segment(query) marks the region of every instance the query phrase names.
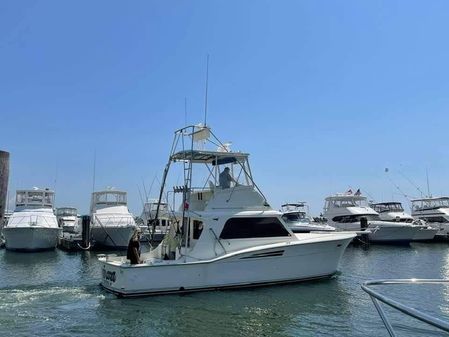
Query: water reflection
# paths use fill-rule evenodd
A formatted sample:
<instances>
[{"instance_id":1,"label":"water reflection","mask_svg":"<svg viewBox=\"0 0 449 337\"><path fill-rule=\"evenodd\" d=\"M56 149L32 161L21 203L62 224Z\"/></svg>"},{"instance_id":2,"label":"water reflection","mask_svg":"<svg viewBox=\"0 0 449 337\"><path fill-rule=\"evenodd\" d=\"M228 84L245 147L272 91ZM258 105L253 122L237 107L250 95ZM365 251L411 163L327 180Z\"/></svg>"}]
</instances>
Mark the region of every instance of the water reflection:
<instances>
[{"instance_id":1,"label":"water reflection","mask_svg":"<svg viewBox=\"0 0 449 337\"><path fill-rule=\"evenodd\" d=\"M100 281L99 265L96 252L67 253L60 251L31 254L17 253L0 250L0 322L3 337L40 336L128 336L349 336L388 336L386 331L369 297L359 287L364 280L383 278L446 278L449 274L449 246L442 244L414 245L410 247L371 247L368 251L350 247L344 254L339 275L335 278L324 281L254 289L205 292L180 296L176 295L131 299L120 299L102 290L98 285ZM387 287L386 294L407 304L443 316L449 313L448 287L418 287ZM407 319L403 315L387 310L389 316L402 335L413 336L438 335L427 328Z\"/></svg>"},{"instance_id":2,"label":"water reflection","mask_svg":"<svg viewBox=\"0 0 449 337\"><path fill-rule=\"evenodd\" d=\"M220 335L231 336L241 335L250 336L284 336L288 335L305 336L335 329L350 332L351 327L344 317L349 311L347 299L349 295L335 279L319 282L241 290L218 291L183 295L176 295L138 299L119 299L107 296L96 310L100 321L120 327L113 335L122 336L136 330L150 332L155 335L169 335L173 334L203 336L210 336L213 331L220 331ZM146 336L143 332L137 336Z\"/></svg>"}]
</instances>

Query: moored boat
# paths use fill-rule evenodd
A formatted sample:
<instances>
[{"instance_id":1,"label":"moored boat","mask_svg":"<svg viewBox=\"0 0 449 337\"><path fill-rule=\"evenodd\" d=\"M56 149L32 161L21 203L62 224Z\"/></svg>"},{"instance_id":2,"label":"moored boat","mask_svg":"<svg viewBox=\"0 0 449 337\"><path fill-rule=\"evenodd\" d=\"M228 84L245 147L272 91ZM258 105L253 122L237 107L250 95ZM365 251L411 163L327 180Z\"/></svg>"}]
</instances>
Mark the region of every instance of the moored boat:
<instances>
[{"instance_id":1,"label":"moored boat","mask_svg":"<svg viewBox=\"0 0 449 337\"><path fill-rule=\"evenodd\" d=\"M29 252L48 250L54 249L56 247L61 230L58 226L57 220L53 210L54 198L54 192L47 189L40 189L36 188L31 190L18 190L16 193L16 206L6 225L3 229L3 233L5 240L5 245L6 249L11 250Z\"/></svg>"},{"instance_id":2,"label":"moored boat","mask_svg":"<svg viewBox=\"0 0 449 337\"><path fill-rule=\"evenodd\" d=\"M62 228L63 232L70 233L80 233L79 218L77 213L77 209L72 207L59 207L56 211L56 215L59 227Z\"/></svg>"},{"instance_id":3,"label":"moored boat","mask_svg":"<svg viewBox=\"0 0 449 337\"><path fill-rule=\"evenodd\" d=\"M110 190L100 191L92 193L91 208L91 236L95 249L111 249L122 250L127 248L130 239L136 228L136 224L132 215L129 211L127 205L127 192L114 190Z\"/></svg>"},{"instance_id":4,"label":"moored boat","mask_svg":"<svg viewBox=\"0 0 449 337\"><path fill-rule=\"evenodd\" d=\"M449 197L441 196L443 197L431 197L412 200L412 216L418 219L425 221L429 225L438 230L435 236L435 240L449 241Z\"/></svg>"},{"instance_id":5,"label":"moored boat","mask_svg":"<svg viewBox=\"0 0 449 337\"><path fill-rule=\"evenodd\" d=\"M295 233L304 233L317 232L322 233L335 231L335 227L330 226L323 222L319 222L315 221L312 217L310 217L307 204L304 202L298 202L296 203L288 203L281 205L282 218L290 229Z\"/></svg>"},{"instance_id":6,"label":"moored boat","mask_svg":"<svg viewBox=\"0 0 449 337\"><path fill-rule=\"evenodd\" d=\"M406 222L397 222L381 221L379 215L375 210L368 206L367 198L359 192L354 193L350 192L342 193L330 196L325 199L324 217L328 219L328 223L333 226L342 231L369 231L368 237L370 242L382 244L409 244L413 239L419 229Z\"/></svg>"},{"instance_id":7,"label":"moored boat","mask_svg":"<svg viewBox=\"0 0 449 337\"><path fill-rule=\"evenodd\" d=\"M429 241L433 240L435 236L438 231L438 229L429 226L424 222L420 220L416 220L409 214L405 212L400 202L384 202L380 203L375 203L370 205L375 211L379 213L379 217L382 221L397 222L402 222L409 223L414 227L418 228L414 237L413 236L413 241Z\"/></svg>"}]
</instances>

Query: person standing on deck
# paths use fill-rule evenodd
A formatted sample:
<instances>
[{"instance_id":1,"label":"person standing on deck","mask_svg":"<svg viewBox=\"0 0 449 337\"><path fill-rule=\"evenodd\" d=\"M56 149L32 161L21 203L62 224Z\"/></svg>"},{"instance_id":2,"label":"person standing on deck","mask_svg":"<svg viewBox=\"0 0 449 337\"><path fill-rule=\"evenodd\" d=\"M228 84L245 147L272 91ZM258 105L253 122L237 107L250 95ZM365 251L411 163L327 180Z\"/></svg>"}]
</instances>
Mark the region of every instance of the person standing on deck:
<instances>
[{"instance_id":1,"label":"person standing on deck","mask_svg":"<svg viewBox=\"0 0 449 337\"><path fill-rule=\"evenodd\" d=\"M225 169L220 173L219 178L219 184L222 189L225 189L230 188L231 184L231 182L233 182L237 185L237 181L231 176L229 167L225 167Z\"/></svg>"},{"instance_id":2,"label":"person standing on deck","mask_svg":"<svg viewBox=\"0 0 449 337\"><path fill-rule=\"evenodd\" d=\"M131 264L138 264L142 262L140 258L140 239L141 229L137 228L134 233L129 242L127 250L127 259L129 259Z\"/></svg>"}]
</instances>

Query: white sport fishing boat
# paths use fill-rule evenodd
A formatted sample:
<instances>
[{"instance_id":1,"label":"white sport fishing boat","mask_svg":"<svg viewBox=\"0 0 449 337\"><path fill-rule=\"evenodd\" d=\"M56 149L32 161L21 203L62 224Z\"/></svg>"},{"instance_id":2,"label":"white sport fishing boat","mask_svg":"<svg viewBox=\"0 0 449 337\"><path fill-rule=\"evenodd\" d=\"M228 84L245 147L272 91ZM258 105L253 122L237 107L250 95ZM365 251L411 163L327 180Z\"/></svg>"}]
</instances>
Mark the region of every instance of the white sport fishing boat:
<instances>
[{"instance_id":1,"label":"white sport fishing boat","mask_svg":"<svg viewBox=\"0 0 449 337\"><path fill-rule=\"evenodd\" d=\"M375 211L379 213L379 216L382 221L397 222L403 222L411 224L419 229L414 236L413 241L429 241L433 239L438 231L438 229L432 227L425 224L425 222L421 220L416 220L409 214L405 212L400 202L383 202L379 203L371 204L371 206Z\"/></svg>"},{"instance_id":2,"label":"white sport fishing boat","mask_svg":"<svg viewBox=\"0 0 449 337\"><path fill-rule=\"evenodd\" d=\"M446 241L449 240L449 197L441 196L443 197L432 197L412 200L412 216L418 219L424 220L428 224L432 227L438 230L435 236L435 240L442 240Z\"/></svg>"},{"instance_id":3,"label":"white sport fishing boat","mask_svg":"<svg viewBox=\"0 0 449 337\"><path fill-rule=\"evenodd\" d=\"M298 202L296 203L288 203L281 205L282 218L290 229L295 233L300 233L321 232L323 233L335 231L335 227L330 226L325 223L320 222L316 222L313 218L309 216L308 205L304 202Z\"/></svg>"},{"instance_id":4,"label":"white sport fishing boat","mask_svg":"<svg viewBox=\"0 0 449 337\"><path fill-rule=\"evenodd\" d=\"M54 200L54 192L47 189L40 189L36 188L32 190L18 190L16 193L16 206L14 212L10 217L6 225L3 229L3 233L5 240L5 245L6 249L11 250L29 252L41 251L54 249L56 247L61 230L58 226L57 220L53 210Z\"/></svg>"},{"instance_id":5,"label":"white sport fishing boat","mask_svg":"<svg viewBox=\"0 0 449 337\"><path fill-rule=\"evenodd\" d=\"M348 192L327 197L325 200L324 213L324 217L328 219L328 223L339 230L346 231L361 231L366 230L371 232L368 235L370 242L385 244L389 243L394 244L407 244L411 242L419 229L406 222L397 222L381 221L378 214L375 210L368 206L366 197L361 195L359 191L354 194L348 190Z\"/></svg>"},{"instance_id":6,"label":"white sport fishing boat","mask_svg":"<svg viewBox=\"0 0 449 337\"><path fill-rule=\"evenodd\" d=\"M99 258L102 271L101 285L109 291L123 297L196 291L277 284L328 277L336 272L342 255L349 242L355 237L355 233L303 234L294 234L284 223L279 212L272 209L254 182L250 168L247 153L233 152L226 145L212 151L205 149L207 139L213 144L222 144L207 126L189 126L176 131L171 153L164 174L159 200L164 194L170 167L178 163L185 179L182 186L175 186L172 192L180 206L179 210L181 222L172 224L168 234L157 248L141 256L143 263L132 265L125 257L105 256ZM204 180L192 182L192 177L198 179L202 176ZM223 170L225 165L230 170Z\"/></svg>"},{"instance_id":7,"label":"white sport fishing boat","mask_svg":"<svg viewBox=\"0 0 449 337\"><path fill-rule=\"evenodd\" d=\"M92 193L91 208L91 237L95 248L101 248L118 250L122 250L127 248L130 239L137 227L133 217L129 211L127 205L127 195L125 191L110 190L106 190Z\"/></svg>"},{"instance_id":8,"label":"white sport fishing boat","mask_svg":"<svg viewBox=\"0 0 449 337\"><path fill-rule=\"evenodd\" d=\"M59 227L62 228L63 232L68 233L80 233L79 219L77 211L77 209L72 207L61 207L56 209L56 215Z\"/></svg>"}]
</instances>

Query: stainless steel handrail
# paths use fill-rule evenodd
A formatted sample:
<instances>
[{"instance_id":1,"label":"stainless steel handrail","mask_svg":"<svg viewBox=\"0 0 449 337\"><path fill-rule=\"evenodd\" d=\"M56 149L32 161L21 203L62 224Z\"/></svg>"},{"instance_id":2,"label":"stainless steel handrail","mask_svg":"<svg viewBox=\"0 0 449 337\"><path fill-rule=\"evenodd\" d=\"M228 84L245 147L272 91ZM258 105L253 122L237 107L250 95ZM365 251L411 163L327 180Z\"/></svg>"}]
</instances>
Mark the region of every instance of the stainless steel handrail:
<instances>
[{"instance_id":1,"label":"stainless steel handrail","mask_svg":"<svg viewBox=\"0 0 449 337\"><path fill-rule=\"evenodd\" d=\"M407 315L447 332L449 332L449 322L433 317L420 311L400 303L370 288L370 286L377 285L406 284L449 284L449 280L441 279L384 279L380 280L373 280L364 282L361 286L362 290L369 294L383 322L391 337L396 337L394 330L379 302L383 302L389 306L394 308Z\"/></svg>"}]
</instances>

